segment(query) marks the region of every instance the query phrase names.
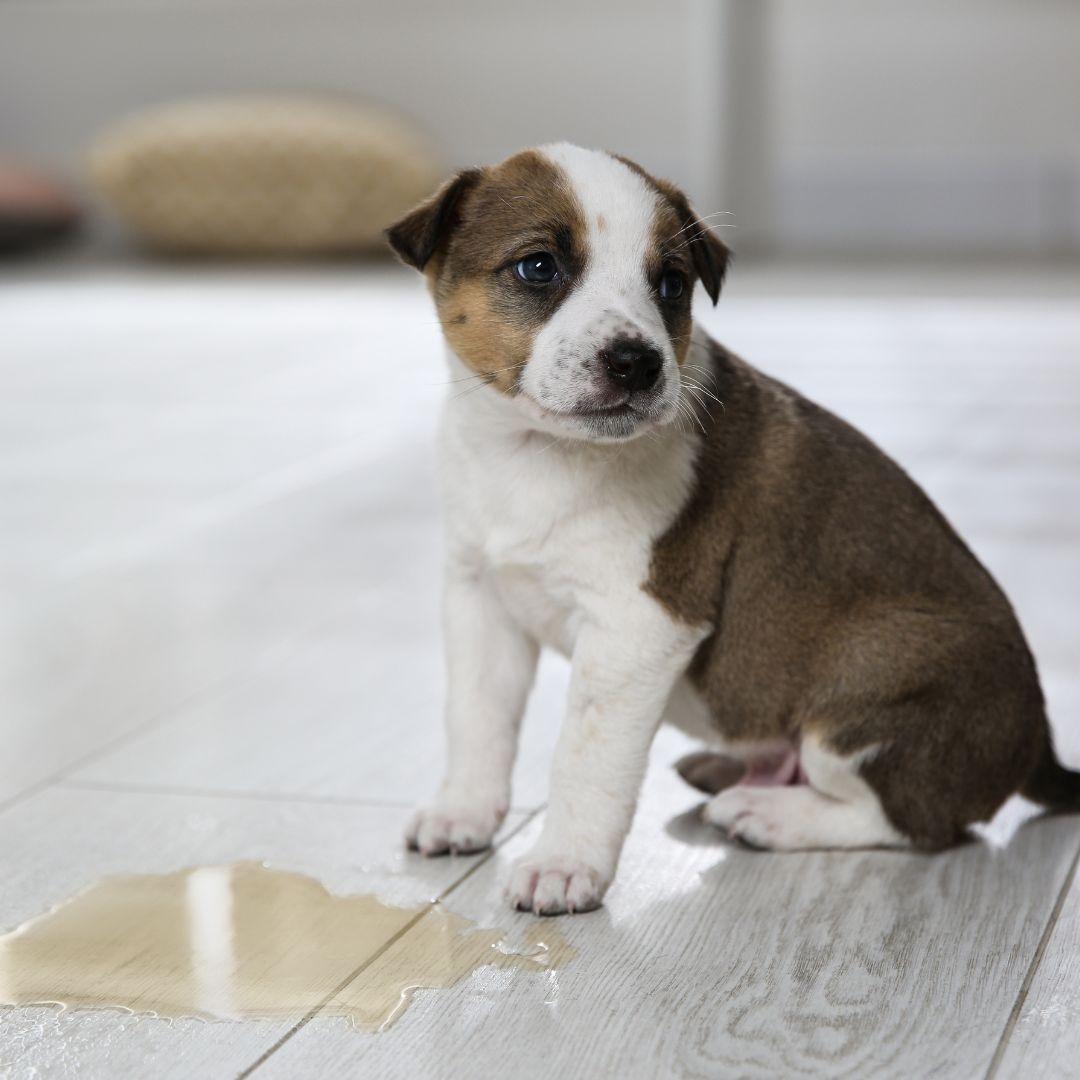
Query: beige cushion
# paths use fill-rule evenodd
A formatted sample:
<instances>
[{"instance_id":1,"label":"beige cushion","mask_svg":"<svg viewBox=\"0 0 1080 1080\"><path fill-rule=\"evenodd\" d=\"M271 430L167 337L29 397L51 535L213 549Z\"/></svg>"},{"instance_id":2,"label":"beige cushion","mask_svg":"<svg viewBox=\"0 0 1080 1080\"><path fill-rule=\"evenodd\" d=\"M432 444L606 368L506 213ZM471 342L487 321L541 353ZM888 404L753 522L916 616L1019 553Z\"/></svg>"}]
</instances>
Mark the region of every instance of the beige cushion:
<instances>
[{"instance_id":1,"label":"beige cushion","mask_svg":"<svg viewBox=\"0 0 1080 1080\"><path fill-rule=\"evenodd\" d=\"M151 110L123 123L100 138L90 154L93 175L111 204L144 241L163 249L244 254L293 254L363 250L382 245L381 231L433 189L439 177L434 158L422 139L397 117L380 110L332 100L253 98L182 104Z\"/></svg>"}]
</instances>

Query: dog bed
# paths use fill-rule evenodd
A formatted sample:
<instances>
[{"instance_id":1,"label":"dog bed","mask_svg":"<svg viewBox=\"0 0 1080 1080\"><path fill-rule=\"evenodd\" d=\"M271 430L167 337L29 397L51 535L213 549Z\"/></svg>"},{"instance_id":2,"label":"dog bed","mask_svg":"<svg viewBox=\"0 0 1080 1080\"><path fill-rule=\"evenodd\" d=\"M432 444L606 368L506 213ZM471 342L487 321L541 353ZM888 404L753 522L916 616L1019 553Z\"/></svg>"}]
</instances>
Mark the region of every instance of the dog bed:
<instances>
[{"instance_id":1,"label":"dog bed","mask_svg":"<svg viewBox=\"0 0 1080 1080\"><path fill-rule=\"evenodd\" d=\"M382 245L381 230L433 188L439 175L435 159L422 137L400 118L377 108L324 99L250 98L187 103L153 109L120 124L102 136L91 151L91 172L109 203L145 244L170 251L255 255L297 255L358 251Z\"/></svg>"}]
</instances>

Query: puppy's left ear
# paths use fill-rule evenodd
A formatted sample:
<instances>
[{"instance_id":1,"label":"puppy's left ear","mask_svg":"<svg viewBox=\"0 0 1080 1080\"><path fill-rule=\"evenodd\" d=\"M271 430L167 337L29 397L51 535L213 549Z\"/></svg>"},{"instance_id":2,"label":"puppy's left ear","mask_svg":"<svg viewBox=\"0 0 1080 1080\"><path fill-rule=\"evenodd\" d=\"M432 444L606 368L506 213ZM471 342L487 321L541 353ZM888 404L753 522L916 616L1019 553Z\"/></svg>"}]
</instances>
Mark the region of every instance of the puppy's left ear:
<instances>
[{"instance_id":1,"label":"puppy's left ear","mask_svg":"<svg viewBox=\"0 0 1080 1080\"><path fill-rule=\"evenodd\" d=\"M715 235L712 230L701 222L691 211L688 233L692 238L689 246L698 275L715 307L717 303L731 257L731 251Z\"/></svg>"},{"instance_id":2,"label":"puppy's left ear","mask_svg":"<svg viewBox=\"0 0 1080 1080\"><path fill-rule=\"evenodd\" d=\"M445 182L435 193L395 224L386 229L385 234L392 249L405 264L422 271L459 221L459 207L463 196L477 184L483 174L481 169L467 169Z\"/></svg>"},{"instance_id":3,"label":"puppy's left ear","mask_svg":"<svg viewBox=\"0 0 1080 1080\"><path fill-rule=\"evenodd\" d=\"M715 235L712 228L703 223L693 210L682 191L670 183L659 181L658 186L674 206L681 220L683 228L681 233L691 254L696 271L714 306L716 305L731 257L731 252Z\"/></svg>"}]
</instances>

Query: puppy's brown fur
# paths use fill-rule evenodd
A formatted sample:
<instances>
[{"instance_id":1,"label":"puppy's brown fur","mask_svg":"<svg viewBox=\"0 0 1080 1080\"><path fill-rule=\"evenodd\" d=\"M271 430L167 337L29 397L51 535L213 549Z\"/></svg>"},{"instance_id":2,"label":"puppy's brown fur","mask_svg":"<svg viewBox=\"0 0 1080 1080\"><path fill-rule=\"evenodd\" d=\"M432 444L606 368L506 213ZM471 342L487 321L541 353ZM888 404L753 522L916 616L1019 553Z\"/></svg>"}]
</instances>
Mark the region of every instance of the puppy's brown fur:
<instances>
[{"instance_id":1,"label":"puppy's brown fur","mask_svg":"<svg viewBox=\"0 0 1080 1080\"><path fill-rule=\"evenodd\" d=\"M525 151L492 168L464 171L388 232L389 240L401 258L425 272L448 345L471 369L500 391L513 393L519 372L528 358L535 335L572 288L586 257L581 241L585 231L580 211L557 169L536 151ZM537 250L556 252L569 269L566 285L555 289L524 291L511 280L514 263Z\"/></svg>"},{"instance_id":2,"label":"puppy's brown fur","mask_svg":"<svg viewBox=\"0 0 1080 1080\"><path fill-rule=\"evenodd\" d=\"M680 303L660 306L679 364L711 380L696 412L703 430L694 491L670 530L656 541L646 590L681 621L712 628L689 671L725 740L738 743L797 742L806 732L840 755L854 755L894 828L928 850L954 843L1017 790L1054 808L1080 808L1080 776L1062 768L1054 756L1035 665L1013 611L999 587L920 489L879 448L842 421L713 344L692 347L689 288ZM426 274L449 346L481 379L511 395L538 333L581 278L589 260L584 212L558 169L542 154L528 150L495 167L463 171L387 234L398 256ZM728 251L694 214L681 191L622 158L657 194L645 275L655 290L665 267L676 267L691 284L696 276L715 303L726 271ZM567 274L557 287L529 291L513 280L514 262L535 251L553 251Z\"/></svg>"},{"instance_id":3,"label":"puppy's brown fur","mask_svg":"<svg viewBox=\"0 0 1080 1080\"><path fill-rule=\"evenodd\" d=\"M875 790L891 823L920 847L936 849L960 840L971 823L988 819L1013 791L1059 806L1080 804L1080 777L1061 768L1054 759L1035 665L1010 605L998 586L921 490L879 448L844 422L715 345L713 352L716 393L725 406L710 402L702 416L706 429L695 491L676 522L656 545L647 590L686 622L716 626L698 653L690 673L727 740L798 740L800 733L814 733L839 754L868 753L860 772Z\"/></svg>"},{"instance_id":4,"label":"puppy's brown fur","mask_svg":"<svg viewBox=\"0 0 1080 1080\"><path fill-rule=\"evenodd\" d=\"M389 243L404 262L425 272L447 342L458 357L489 384L506 393L514 393L518 373L527 361L535 335L579 281L587 261L586 226L580 207L558 169L539 152L521 151L497 166L462 171L387 232ZM650 277L658 280L665 268L679 269L690 283L699 278L715 304L729 259L728 249L697 218L683 194L673 186L621 157L658 193L652 246L648 256ZM564 284L555 289L527 292L511 280L513 263L535 251L554 251L567 271ZM691 336L691 289L687 289L684 303L665 305L662 313L680 365L685 360Z\"/></svg>"}]
</instances>

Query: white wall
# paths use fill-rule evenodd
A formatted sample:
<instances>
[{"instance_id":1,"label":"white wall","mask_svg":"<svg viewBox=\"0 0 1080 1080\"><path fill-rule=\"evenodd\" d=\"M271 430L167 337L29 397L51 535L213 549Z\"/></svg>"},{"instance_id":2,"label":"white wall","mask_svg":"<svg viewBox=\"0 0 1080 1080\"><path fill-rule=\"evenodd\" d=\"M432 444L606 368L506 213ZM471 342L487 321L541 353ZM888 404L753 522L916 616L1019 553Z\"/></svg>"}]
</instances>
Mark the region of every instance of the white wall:
<instances>
[{"instance_id":1,"label":"white wall","mask_svg":"<svg viewBox=\"0 0 1080 1080\"><path fill-rule=\"evenodd\" d=\"M0 150L30 156L77 176L87 143L109 122L139 106L194 95L277 90L345 92L388 102L412 115L428 129L449 166L494 161L523 146L562 138L614 148L698 191L708 186L716 151L701 146L711 129L694 92L703 76L697 61L715 62L715 52L688 49L690 20L711 0L547 0L525 3L512 0L283 0L0 0Z\"/></svg>"},{"instance_id":2,"label":"white wall","mask_svg":"<svg viewBox=\"0 0 1080 1080\"><path fill-rule=\"evenodd\" d=\"M86 145L108 122L142 105L195 95L283 90L344 92L387 101L424 122L449 166L495 160L524 145L561 138L617 149L685 185L703 212L726 208L736 213L735 247L744 250L754 242L782 250L1053 253L1080 250L1080 0L669 0L264 0L0 0L0 154L25 154L77 176Z\"/></svg>"},{"instance_id":3,"label":"white wall","mask_svg":"<svg viewBox=\"0 0 1080 1080\"><path fill-rule=\"evenodd\" d=\"M1080 2L1064 0L772 0L769 39L769 125L774 168L774 230L789 243L803 246L992 249L1050 252L1080 247Z\"/></svg>"}]
</instances>

